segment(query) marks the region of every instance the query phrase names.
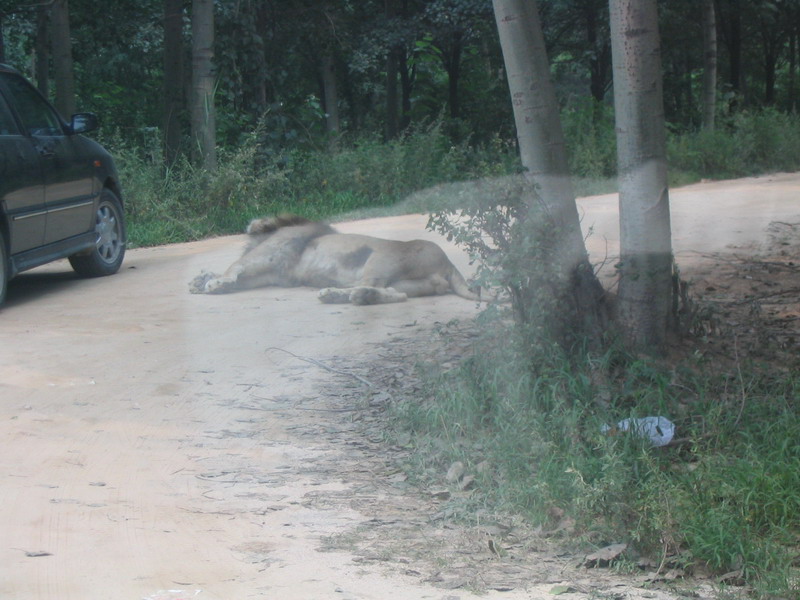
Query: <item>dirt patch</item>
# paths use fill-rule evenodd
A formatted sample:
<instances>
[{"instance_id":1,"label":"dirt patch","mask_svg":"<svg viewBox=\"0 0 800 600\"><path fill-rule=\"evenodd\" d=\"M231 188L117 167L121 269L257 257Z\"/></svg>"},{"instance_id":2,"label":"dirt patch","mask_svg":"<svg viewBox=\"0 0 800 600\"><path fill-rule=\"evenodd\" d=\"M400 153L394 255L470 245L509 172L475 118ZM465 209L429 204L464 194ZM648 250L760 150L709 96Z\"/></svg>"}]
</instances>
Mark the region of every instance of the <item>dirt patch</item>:
<instances>
[{"instance_id":1,"label":"dirt patch","mask_svg":"<svg viewBox=\"0 0 800 600\"><path fill-rule=\"evenodd\" d=\"M682 274L690 283L688 291L693 298L696 321L691 331L702 339L700 347L730 360L763 360L789 367L797 367L800 356L800 221L794 222L772 221L766 228L767 240L759 244L749 244L721 253L711 253L698 256Z\"/></svg>"}]
</instances>

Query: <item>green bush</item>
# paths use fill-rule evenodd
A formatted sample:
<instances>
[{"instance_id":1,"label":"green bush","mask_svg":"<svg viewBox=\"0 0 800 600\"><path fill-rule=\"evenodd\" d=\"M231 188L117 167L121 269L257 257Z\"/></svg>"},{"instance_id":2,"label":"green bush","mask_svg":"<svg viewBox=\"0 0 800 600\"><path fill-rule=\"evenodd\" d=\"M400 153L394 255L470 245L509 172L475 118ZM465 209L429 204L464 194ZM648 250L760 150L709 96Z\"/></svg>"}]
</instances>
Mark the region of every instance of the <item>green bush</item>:
<instances>
[{"instance_id":1,"label":"green bush","mask_svg":"<svg viewBox=\"0 0 800 600\"><path fill-rule=\"evenodd\" d=\"M250 218L289 211L311 218L326 218L362 209L393 206L414 192L442 183L500 174L516 169L517 160L513 146L495 140L485 148L451 143L438 123L411 132L389 144L372 139L363 139L324 150L295 149L281 155L280 162L265 162L260 152L257 131L236 149L220 151L218 170L213 173L194 167L185 159L167 170L152 159L154 152L131 147L114 138L106 142L116 156L124 187L131 245L147 245L184 241L219 234L242 232Z\"/></svg>"},{"instance_id":2,"label":"green bush","mask_svg":"<svg viewBox=\"0 0 800 600\"><path fill-rule=\"evenodd\" d=\"M668 150L670 168L689 172L697 177L714 178L731 178L777 171L792 171L800 169L800 116L769 109L752 112L745 111L720 119L715 130L674 134L669 137Z\"/></svg>"}]
</instances>

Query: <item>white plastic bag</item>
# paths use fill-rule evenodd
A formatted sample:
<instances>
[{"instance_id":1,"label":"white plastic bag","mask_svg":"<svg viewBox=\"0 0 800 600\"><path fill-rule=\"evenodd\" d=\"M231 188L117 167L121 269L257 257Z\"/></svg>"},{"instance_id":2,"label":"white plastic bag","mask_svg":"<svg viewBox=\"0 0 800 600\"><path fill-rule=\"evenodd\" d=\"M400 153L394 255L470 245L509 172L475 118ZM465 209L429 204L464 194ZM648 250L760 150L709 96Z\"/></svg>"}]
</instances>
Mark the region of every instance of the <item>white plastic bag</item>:
<instances>
[{"instance_id":1,"label":"white plastic bag","mask_svg":"<svg viewBox=\"0 0 800 600\"><path fill-rule=\"evenodd\" d=\"M625 419L617 423L616 427L604 425L601 430L604 433L610 433L614 431L631 432L638 436L649 440L654 447L664 446L670 443L674 436L675 428L674 424L666 418L661 416L649 416L642 418L631 418Z\"/></svg>"}]
</instances>

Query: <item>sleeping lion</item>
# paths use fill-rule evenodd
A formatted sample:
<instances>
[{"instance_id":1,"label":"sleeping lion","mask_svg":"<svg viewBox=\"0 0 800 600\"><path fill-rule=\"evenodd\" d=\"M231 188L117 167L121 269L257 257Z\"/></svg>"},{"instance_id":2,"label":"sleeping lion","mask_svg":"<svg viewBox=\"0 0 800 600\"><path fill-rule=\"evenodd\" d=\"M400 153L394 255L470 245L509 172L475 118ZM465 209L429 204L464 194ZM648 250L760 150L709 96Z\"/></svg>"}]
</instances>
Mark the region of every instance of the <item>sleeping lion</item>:
<instances>
[{"instance_id":1,"label":"sleeping lion","mask_svg":"<svg viewBox=\"0 0 800 600\"><path fill-rule=\"evenodd\" d=\"M319 299L325 303L349 303L363 305L401 302L410 297L438 295L452 292L464 298L479 301L479 296L470 289L464 278L439 246L432 242L419 240L405 242L381 239L364 235L339 233L329 225L290 215L252 220L247 229L249 239L243 256L231 265L222 276L203 272L190 283L191 293L217 294L268 286L290 287L307 286L320 288Z\"/></svg>"}]
</instances>

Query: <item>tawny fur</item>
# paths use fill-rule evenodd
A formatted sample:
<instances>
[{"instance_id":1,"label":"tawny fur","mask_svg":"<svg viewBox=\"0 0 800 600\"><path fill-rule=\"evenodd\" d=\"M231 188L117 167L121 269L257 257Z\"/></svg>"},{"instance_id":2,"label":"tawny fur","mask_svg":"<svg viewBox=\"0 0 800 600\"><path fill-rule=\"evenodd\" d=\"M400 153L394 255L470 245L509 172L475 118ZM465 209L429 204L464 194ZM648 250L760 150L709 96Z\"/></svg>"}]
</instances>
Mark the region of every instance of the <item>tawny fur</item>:
<instances>
[{"instance_id":1,"label":"tawny fur","mask_svg":"<svg viewBox=\"0 0 800 600\"><path fill-rule=\"evenodd\" d=\"M203 272L190 283L191 293L227 293L239 290L270 286L286 287L303 286L323 288L319 293L320 301L329 303L377 304L403 301L410 297L436 295L452 292L471 300L479 300L479 296L471 291L463 277L439 246L432 242L417 240L407 242L388 240L363 235L339 233L329 225L310 221L293 215L282 215L277 217L253 220L247 228L249 238L244 254L221 276Z\"/></svg>"}]
</instances>

